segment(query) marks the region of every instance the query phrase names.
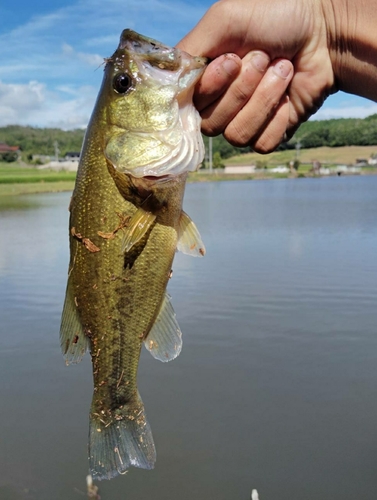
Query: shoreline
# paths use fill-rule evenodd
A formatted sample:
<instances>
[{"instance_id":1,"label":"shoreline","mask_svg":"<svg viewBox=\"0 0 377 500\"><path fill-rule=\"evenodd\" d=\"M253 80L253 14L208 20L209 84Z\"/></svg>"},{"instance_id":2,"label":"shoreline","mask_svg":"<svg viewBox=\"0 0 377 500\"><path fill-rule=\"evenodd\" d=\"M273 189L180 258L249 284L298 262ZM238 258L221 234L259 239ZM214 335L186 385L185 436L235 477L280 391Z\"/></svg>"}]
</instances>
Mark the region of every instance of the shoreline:
<instances>
[{"instance_id":1,"label":"shoreline","mask_svg":"<svg viewBox=\"0 0 377 500\"><path fill-rule=\"evenodd\" d=\"M209 172L196 172L189 175L187 182L190 183L213 182L238 181L249 180L256 180L294 179L309 178L316 179L332 177L337 177L337 175L316 175L308 173L272 174L265 173L249 174L225 174L214 171L211 175ZM32 183L10 183L0 184L0 197L11 196L15 196L35 194L66 192L73 191L75 181L67 181L45 182L44 181ZM373 175L377 175L377 170L366 172L362 172L359 174L342 174L341 177Z\"/></svg>"}]
</instances>

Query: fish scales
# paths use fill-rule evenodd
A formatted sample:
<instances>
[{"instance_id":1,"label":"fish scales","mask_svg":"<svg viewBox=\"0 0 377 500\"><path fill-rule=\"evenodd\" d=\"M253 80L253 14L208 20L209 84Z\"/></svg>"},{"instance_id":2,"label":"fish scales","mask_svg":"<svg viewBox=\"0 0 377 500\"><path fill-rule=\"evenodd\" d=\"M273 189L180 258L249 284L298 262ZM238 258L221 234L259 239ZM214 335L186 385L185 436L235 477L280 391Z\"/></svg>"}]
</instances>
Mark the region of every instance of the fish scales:
<instances>
[{"instance_id":1,"label":"fish scales","mask_svg":"<svg viewBox=\"0 0 377 500\"><path fill-rule=\"evenodd\" d=\"M137 373L142 343L158 360L169 361L179 354L181 347L181 333L166 290L176 249L198 257L204 254L204 248L195 225L182 210L182 205L187 172L196 168L203 156L199 117L192 104L193 88L205 66L206 62L125 29L116 53L107 60L104 79L87 131L70 208L70 259L67 289L61 324L61 345L67 364L79 362L89 346L92 359L94 392L90 411L89 454L90 473L97 479L109 479L124 471L131 465L144 468L153 468L156 456L152 435L137 387Z\"/></svg>"}]
</instances>

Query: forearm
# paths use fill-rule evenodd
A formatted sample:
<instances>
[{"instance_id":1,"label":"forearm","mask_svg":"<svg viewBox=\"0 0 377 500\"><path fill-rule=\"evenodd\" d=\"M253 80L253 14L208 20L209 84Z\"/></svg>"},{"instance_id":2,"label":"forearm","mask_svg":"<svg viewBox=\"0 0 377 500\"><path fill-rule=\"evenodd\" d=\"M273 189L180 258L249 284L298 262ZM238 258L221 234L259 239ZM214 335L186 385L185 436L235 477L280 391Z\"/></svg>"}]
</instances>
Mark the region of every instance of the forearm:
<instances>
[{"instance_id":1,"label":"forearm","mask_svg":"<svg viewBox=\"0 0 377 500\"><path fill-rule=\"evenodd\" d=\"M336 80L337 89L365 97L377 101L377 0L323 0L324 13L328 29L328 40L331 59Z\"/></svg>"}]
</instances>

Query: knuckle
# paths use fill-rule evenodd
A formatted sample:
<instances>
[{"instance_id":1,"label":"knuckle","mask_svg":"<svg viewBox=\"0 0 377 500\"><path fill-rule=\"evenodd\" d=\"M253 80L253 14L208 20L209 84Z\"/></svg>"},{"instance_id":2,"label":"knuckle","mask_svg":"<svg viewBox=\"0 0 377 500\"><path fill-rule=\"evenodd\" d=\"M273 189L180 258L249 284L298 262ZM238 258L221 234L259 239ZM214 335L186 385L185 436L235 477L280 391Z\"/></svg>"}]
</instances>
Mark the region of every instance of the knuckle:
<instances>
[{"instance_id":1,"label":"knuckle","mask_svg":"<svg viewBox=\"0 0 377 500\"><path fill-rule=\"evenodd\" d=\"M212 137L216 136L222 133L223 129L223 128L220 124L215 122L211 120L203 120L201 125L201 129L203 133L207 136Z\"/></svg>"},{"instance_id":2,"label":"knuckle","mask_svg":"<svg viewBox=\"0 0 377 500\"><path fill-rule=\"evenodd\" d=\"M225 129L224 134L225 139L231 144L236 147L243 147L249 144L252 134L250 130L243 124L238 124L237 121L234 121Z\"/></svg>"},{"instance_id":3,"label":"knuckle","mask_svg":"<svg viewBox=\"0 0 377 500\"><path fill-rule=\"evenodd\" d=\"M264 155L272 152L278 144L275 143L277 142L270 137L261 136L252 146L252 149L257 153Z\"/></svg>"}]
</instances>

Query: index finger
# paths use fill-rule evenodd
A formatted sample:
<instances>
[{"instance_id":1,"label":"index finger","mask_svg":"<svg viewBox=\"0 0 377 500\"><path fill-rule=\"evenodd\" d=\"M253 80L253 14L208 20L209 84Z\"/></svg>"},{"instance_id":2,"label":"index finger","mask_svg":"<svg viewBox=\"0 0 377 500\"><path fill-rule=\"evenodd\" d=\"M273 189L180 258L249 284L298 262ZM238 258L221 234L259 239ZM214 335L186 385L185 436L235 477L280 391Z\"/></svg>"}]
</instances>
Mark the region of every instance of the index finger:
<instances>
[{"instance_id":1,"label":"index finger","mask_svg":"<svg viewBox=\"0 0 377 500\"><path fill-rule=\"evenodd\" d=\"M235 54L225 54L218 57L209 64L197 86L195 93L194 102L196 107L200 111L218 99L226 90L239 74L242 66L242 60Z\"/></svg>"}]
</instances>

